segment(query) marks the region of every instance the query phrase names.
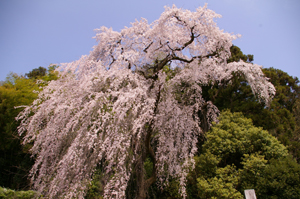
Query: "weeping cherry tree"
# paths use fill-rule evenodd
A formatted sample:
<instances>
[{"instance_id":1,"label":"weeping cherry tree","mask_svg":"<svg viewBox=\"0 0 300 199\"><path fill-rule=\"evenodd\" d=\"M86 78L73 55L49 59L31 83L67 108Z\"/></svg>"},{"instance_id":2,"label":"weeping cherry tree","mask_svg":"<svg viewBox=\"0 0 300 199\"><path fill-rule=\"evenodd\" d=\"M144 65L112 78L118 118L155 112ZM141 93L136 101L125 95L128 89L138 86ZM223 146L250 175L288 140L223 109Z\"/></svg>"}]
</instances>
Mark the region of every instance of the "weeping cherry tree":
<instances>
[{"instance_id":1,"label":"weeping cherry tree","mask_svg":"<svg viewBox=\"0 0 300 199\"><path fill-rule=\"evenodd\" d=\"M261 66L243 61L227 63L233 40L239 37L219 29L213 19L222 17L205 7L200 7L194 12L173 7L165 8L159 19L149 24L146 19L136 21L119 32L105 27L98 29L95 37L98 43L89 54L72 63L62 64L57 70L60 74L60 78L52 82L39 93L39 97L32 105L27 107L18 117L21 122L19 129L20 135L25 134L24 143L33 143L31 151L36 160L30 174L35 188L47 198L84 198L96 167L100 166L105 177L104 198L125 198L128 182L133 179L136 181L136 198L145 198L149 187L156 181L162 189L170 177L179 180L181 197L186 198L185 186L187 173L194 167L193 157L197 150L196 146L199 135L216 120L219 112L216 106L203 98L201 86L211 84L220 84L229 83L233 73L243 74L257 97L267 105L275 94L275 88L262 73ZM146 179L144 163L147 158L151 160L153 167L151 176Z\"/></svg>"}]
</instances>

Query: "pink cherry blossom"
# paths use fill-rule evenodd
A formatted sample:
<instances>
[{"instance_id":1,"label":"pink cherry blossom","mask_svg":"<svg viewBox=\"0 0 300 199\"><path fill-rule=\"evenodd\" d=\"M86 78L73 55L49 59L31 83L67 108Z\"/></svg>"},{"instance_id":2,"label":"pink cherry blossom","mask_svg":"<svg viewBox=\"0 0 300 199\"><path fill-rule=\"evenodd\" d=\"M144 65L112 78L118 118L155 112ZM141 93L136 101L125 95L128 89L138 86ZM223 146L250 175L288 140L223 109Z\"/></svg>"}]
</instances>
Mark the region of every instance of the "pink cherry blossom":
<instances>
[{"instance_id":1,"label":"pink cherry blossom","mask_svg":"<svg viewBox=\"0 0 300 199\"><path fill-rule=\"evenodd\" d=\"M83 198L97 166L101 165L107 177L104 193L104 198L125 198L125 191L134 170L139 180L138 198L144 198L148 187L156 180L163 188L165 180L172 176L180 181L182 198L186 198L185 182L187 174L194 165L193 157L197 150L197 138L203 131L200 124L206 122L210 125L216 120L219 112L216 106L202 98L202 86L212 83L221 84L222 80L231 80L233 71L244 74L253 92L267 105L275 94L275 88L262 73L261 66L241 61L227 64L232 43L239 36L221 31L213 19L221 16L203 6L193 12L172 6L165 8L159 19L150 24L144 18L133 23L119 32L105 27L98 29L95 37L98 43L90 54L70 63L62 64L57 70L60 74L60 79L51 82L39 93L39 97L32 105L27 107L18 117L21 122L19 129L19 134L25 134L24 143L33 143L31 151L36 160L31 172L31 178L35 188L47 198ZM149 156L154 164L152 178L144 179L143 162ZM167 65L171 71L178 71L172 76L166 70ZM204 114L204 118L199 118L199 113Z\"/></svg>"}]
</instances>

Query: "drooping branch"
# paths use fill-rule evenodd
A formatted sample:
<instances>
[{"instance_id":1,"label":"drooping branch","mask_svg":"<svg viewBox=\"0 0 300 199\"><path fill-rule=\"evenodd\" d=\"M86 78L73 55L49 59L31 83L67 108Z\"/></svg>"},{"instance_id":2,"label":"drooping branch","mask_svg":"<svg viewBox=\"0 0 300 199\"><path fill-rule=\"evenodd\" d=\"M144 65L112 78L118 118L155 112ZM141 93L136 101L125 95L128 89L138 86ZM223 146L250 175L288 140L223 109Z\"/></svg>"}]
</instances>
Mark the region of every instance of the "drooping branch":
<instances>
[{"instance_id":1,"label":"drooping branch","mask_svg":"<svg viewBox=\"0 0 300 199\"><path fill-rule=\"evenodd\" d=\"M216 118L217 108L210 103L202 107L202 88L199 82L206 86L213 81L222 84L231 77L231 72L240 71L244 74L252 89L256 93L264 100L269 101L275 92L273 85L264 77L260 66L241 62L224 64L230 55L230 47L237 36L221 31L213 21L219 15L205 8L199 8L195 13L174 7L166 9L161 18L150 24L145 21L133 23L130 27L117 32L105 27L100 28L96 37L99 42L90 55L84 57L77 61L62 66L58 71L62 73L61 78L50 83L40 94L38 100L18 116L21 121L19 133L26 133L24 143L33 143L32 152L38 158L31 172L35 189L48 198L83 198L96 165L104 156L107 164L102 172L115 173L107 182L104 189L104 198L125 198L125 192L131 177L140 182L138 189L141 198L146 198L145 193L157 177L163 185L166 175L180 179L180 190L182 197L186 198L185 181L188 171L193 165L191 159L195 155L197 138L201 131L195 118L206 118L207 122L203 124L205 130ZM145 180L144 162L148 156L152 160L153 166L151 177ZM161 69L173 62L183 69L170 75ZM203 117L195 117L195 112L201 108ZM183 86L178 93L174 93L179 84ZM200 41L199 36L205 38L205 42ZM165 56L156 59L155 56ZM155 145L150 143L155 139ZM189 88L183 81L188 82ZM190 103L178 103L187 101ZM135 171L136 175L130 175Z\"/></svg>"}]
</instances>

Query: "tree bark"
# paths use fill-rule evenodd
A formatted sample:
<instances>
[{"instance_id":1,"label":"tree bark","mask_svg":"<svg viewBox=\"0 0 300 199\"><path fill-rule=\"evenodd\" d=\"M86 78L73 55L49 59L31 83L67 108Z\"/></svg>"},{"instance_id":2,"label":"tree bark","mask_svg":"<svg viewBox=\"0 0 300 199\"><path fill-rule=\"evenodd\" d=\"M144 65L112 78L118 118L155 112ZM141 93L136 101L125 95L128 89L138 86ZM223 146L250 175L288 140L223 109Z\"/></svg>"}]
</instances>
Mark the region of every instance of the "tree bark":
<instances>
[{"instance_id":1,"label":"tree bark","mask_svg":"<svg viewBox=\"0 0 300 199\"><path fill-rule=\"evenodd\" d=\"M145 141L145 151L140 159L139 161L138 159L137 170L137 179L138 193L136 198L139 199L144 199L147 197L147 193L149 188L156 180L156 161L154 152L150 144L151 139L151 135L150 131L152 130L149 130ZM153 164L152 173L151 177L147 179L145 179L145 174L144 163L148 155L149 155L151 159Z\"/></svg>"},{"instance_id":2,"label":"tree bark","mask_svg":"<svg viewBox=\"0 0 300 199\"><path fill-rule=\"evenodd\" d=\"M153 130L153 120L149 123L149 127L147 129L147 133L146 135L144 144L145 148L140 150L142 150L142 154L139 160L138 159L136 170L137 168L137 186L138 188L137 195L136 199L146 199L148 190L152 184L156 181L157 176L156 175L156 160L154 151L152 147L151 146L151 138ZM153 164L151 177L147 179L145 179L145 174L144 163L147 157L150 157ZM157 94L154 110L154 114L155 112L156 114L158 105L160 98L160 94L161 86L159 86L159 90Z\"/></svg>"}]
</instances>

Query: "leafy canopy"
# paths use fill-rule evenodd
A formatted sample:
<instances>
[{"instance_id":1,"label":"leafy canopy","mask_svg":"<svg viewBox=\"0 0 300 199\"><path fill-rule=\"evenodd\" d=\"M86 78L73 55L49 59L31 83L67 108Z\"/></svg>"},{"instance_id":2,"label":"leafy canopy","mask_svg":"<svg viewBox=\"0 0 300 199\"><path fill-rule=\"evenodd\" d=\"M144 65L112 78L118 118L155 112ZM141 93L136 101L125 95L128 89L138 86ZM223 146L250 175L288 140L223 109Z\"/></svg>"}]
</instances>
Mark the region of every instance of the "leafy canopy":
<instances>
[{"instance_id":1,"label":"leafy canopy","mask_svg":"<svg viewBox=\"0 0 300 199\"><path fill-rule=\"evenodd\" d=\"M256 194L264 198L270 198L266 192L269 188L269 194L277 194L281 191L275 189L280 189L283 193L285 188L293 190L293 186L298 184L297 176L290 181L284 182L283 174L277 164L272 164L278 160L292 166L285 174L292 175L290 172L296 171L300 168L294 160L290 160L285 159L288 155L286 147L279 142L276 138L261 128L255 127L250 119L245 118L241 113L232 113L227 110L222 112L219 118L219 123L214 125L206 134L206 140L202 147L201 155L195 157L196 163L195 170L190 173L189 180L189 198L243 198L244 189L255 189ZM269 173L278 169L278 176L266 177L265 173ZM279 187L272 186L272 183L278 181L286 183ZM294 162L290 164L286 161ZM290 198L288 197L279 197L282 198Z\"/></svg>"},{"instance_id":2,"label":"leafy canopy","mask_svg":"<svg viewBox=\"0 0 300 199\"><path fill-rule=\"evenodd\" d=\"M39 98L19 115L21 122L19 129L20 134L26 133L24 143L35 142L31 151L37 158L31 172L34 187L46 197L83 198L95 168L102 167L105 181L104 198L124 198L129 181L133 179L137 181L136 193L138 198L145 198L149 187L157 178L161 185L171 177L179 179L181 196L186 197L185 183L188 170L194 166L193 157L197 150L197 138L201 132L201 122L210 125L217 117L219 110L209 101L202 99L202 86L214 82L220 83L231 78L233 72L239 71L245 75L247 81L258 98L268 104L275 93L274 86L265 78L260 66L242 61L227 63L233 41L237 36L223 32L213 20L221 16L203 6L193 12L175 7L166 7L159 19L150 24L144 18L117 32L105 27L100 28L95 38L98 42L91 53L74 62L62 65L59 69L61 78L51 83L39 94ZM152 161L153 167L151 177L145 177L144 163L148 157ZM179 68L178 73L169 75L163 70L166 65L172 69Z\"/></svg>"},{"instance_id":3,"label":"leafy canopy","mask_svg":"<svg viewBox=\"0 0 300 199\"><path fill-rule=\"evenodd\" d=\"M28 149L31 145L21 146L22 139L18 135L17 128L19 124L15 119L24 108L18 106L30 105L38 96L37 92L38 92L51 80L57 79L57 75L54 71L55 66L50 66L48 70L42 67L38 67L47 72L43 75L32 79L12 73L8 75L5 82L0 87L0 163L0 186L8 187L14 189L29 189L30 183L27 178L28 173L33 163L28 154ZM33 69L30 73L38 69Z\"/></svg>"}]
</instances>

